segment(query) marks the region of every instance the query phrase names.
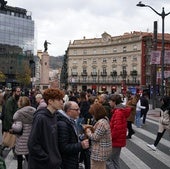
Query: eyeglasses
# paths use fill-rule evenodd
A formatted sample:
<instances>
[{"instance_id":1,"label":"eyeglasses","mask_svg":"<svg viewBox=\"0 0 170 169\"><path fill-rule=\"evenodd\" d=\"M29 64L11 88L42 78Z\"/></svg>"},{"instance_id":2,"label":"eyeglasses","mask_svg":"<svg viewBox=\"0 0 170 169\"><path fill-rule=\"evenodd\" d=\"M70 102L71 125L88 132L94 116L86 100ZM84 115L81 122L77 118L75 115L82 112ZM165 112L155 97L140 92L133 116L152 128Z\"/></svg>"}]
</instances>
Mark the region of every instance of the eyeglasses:
<instances>
[{"instance_id":1,"label":"eyeglasses","mask_svg":"<svg viewBox=\"0 0 170 169\"><path fill-rule=\"evenodd\" d=\"M78 108L76 109L70 108L70 110L80 111L80 109Z\"/></svg>"}]
</instances>

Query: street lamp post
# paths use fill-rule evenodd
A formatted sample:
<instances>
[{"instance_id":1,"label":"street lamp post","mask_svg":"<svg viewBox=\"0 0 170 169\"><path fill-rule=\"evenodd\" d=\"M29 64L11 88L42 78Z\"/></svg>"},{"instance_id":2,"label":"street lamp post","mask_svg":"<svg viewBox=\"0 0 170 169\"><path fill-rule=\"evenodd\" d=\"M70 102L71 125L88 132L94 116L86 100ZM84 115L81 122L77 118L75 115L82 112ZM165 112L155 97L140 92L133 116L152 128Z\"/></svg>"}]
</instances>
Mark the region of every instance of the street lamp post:
<instances>
[{"instance_id":1,"label":"street lamp post","mask_svg":"<svg viewBox=\"0 0 170 169\"><path fill-rule=\"evenodd\" d=\"M162 11L162 13L157 12L155 9L148 5L143 4L141 1L135 6L142 7L148 7L154 11L157 15L161 16L162 20L162 47L161 58L162 56L161 61L161 77L162 75L161 84L161 96L164 96L164 64L165 48L164 33L164 22L165 16L169 15L170 13L169 11L169 13L165 13L164 8L163 6Z\"/></svg>"}]
</instances>

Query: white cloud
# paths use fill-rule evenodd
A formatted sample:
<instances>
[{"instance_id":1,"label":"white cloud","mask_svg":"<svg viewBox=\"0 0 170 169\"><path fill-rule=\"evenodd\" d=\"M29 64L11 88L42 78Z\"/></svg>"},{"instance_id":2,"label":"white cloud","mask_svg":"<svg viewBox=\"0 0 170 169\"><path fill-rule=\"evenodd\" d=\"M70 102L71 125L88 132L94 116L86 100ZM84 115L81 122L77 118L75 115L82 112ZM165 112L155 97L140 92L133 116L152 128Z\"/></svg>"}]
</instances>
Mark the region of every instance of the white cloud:
<instances>
[{"instance_id":1,"label":"white cloud","mask_svg":"<svg viewBox=\"0 0 170 169\"><path fill-rule=\"evenodd\" d=\"M27 10L32 12L32 17L35 22L37 31L37 41L39 50L43 50L43 44L46 39L51 43L48 50L49 54L54 56L63 55L68 46L69 40L73 41L75 39L81 39L85 36L87 38L101 37L101 34L106 31L108 33L112 36L120 35L126 32L137 31L145 31L149 30L151 33L153 30L153 22L158 21L159 32L161 32L162 18L148 8L140 8L135 5L140 1L138 0L41 0L37 1L33 0L9 0L7 5L25 8ZM146 0L142 2L151 6L159 12L162 13L162 7L165 7L165 11L166 13L170 12L170 2L166 0ZM165 18L165 32L169 33L170 31L170 15Z\"/></svg>"}]
</instances>

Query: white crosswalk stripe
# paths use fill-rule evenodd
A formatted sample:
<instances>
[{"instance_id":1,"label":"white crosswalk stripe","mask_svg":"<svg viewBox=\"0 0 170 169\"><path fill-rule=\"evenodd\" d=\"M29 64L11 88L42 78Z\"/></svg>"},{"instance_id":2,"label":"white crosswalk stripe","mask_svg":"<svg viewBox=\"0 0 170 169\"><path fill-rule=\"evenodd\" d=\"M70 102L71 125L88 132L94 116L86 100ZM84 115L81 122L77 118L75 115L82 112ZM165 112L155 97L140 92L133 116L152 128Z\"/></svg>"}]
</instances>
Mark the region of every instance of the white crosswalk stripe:
<instances>
[{"instance_id":1,"label":"white crosswalk stripe","mask_svg":"<svg viewBox=\"0 0 170 169\"><path fill-rule=\"evenodd\" d=\"M134 126L134 128L133 126L134 130L144 135L145 135L150 138L154 140L155 140L156 136L156 135L150 132L148 132L148 131L141 128L138 128ZM162 138L160 142L162 144L166 146L170 147L170 141L166 140L167 139Z\"/></svg>"},{"instance_id":2,"label":"white crosswalk stripe","mask_svg":"<svg viewBox=\"0 0 170 169\"><path fill-rule=\"evenodd\" d=\"M158 160L159 160L169 167L170 167L170 156L169 156L161 151L157 149L158 150L154 151L147 147L147 143L141 139L135 136L133 136L133 139L131 139L132 142L143 149L143 150L147 151L147 152Z\"/></svg>"},{"instance_id":3,"label":"white crosswalk stripe","mask_svg":"<svg viewBox=\"0 0 170 169\"><path fill-rule=\"evenodd\" d=\"M125 147L123 149L122 147L120 158L121 156L121 158L126 164L130 169L150 169L150 167L149 167L142 161L130 151Z\"/></svg>"}]
</instances>

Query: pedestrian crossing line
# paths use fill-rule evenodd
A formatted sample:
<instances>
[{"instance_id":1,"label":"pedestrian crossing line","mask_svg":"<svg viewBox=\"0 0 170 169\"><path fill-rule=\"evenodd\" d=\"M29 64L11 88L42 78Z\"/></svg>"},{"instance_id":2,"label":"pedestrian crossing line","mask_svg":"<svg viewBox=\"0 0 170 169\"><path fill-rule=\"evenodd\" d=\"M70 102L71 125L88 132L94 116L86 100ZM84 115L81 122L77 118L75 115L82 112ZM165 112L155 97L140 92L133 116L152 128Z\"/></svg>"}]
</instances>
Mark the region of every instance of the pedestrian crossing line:
<instances>
[{"instance_id":1,"label":"pedestrian crossing line","mask_svg":"<svg viewBox=\"0 0 170 169\"><path fill-rule=\"evenodd\" d=\"M137 128L134 124L133 127L134 125L134 130L150 138L154 140L156 139L156 135L151 133L152 132L149 132L141 128ZM164 145L165 146L169 147L170 149L170 141L167 140L163 138L161 138L160 143Z\"/></svg>"},{"instance_id":2,"label":"pedestrian crossing line","mask_svg":"<svg viewBox=\"0 0 170 169\"><path fill-rule=\"evenodd\" d=\"M148 166L136 156L129 150L125 147L123 148L122 148L121 152L120 157L126 164L130 169L152 169Z\"/></svg>"},{"instance_id":3,"label":"pedestrian crossing line","mask_svg":"<svg viewBox=\"0 0 170 169\"><path fill-rule=\"evenodd\" d=\"M146 119L146 121L147 121L154 124L158 125L159 123L160 122L156 121L150 119Z\"/></svg>"},{"instance_id":4,"label":"pedestrian crossing line","mask_svg":"<svg viewBox=\"0 0 170 169\"><path fill-rule=\"evenodd\" d=\"M155 158L163 163L167 166L170 167L170 156L161 151L157 149L158 150L154 151L147 147L147 143L141 139L137 137L135 135L132 137L134 138L129 140L132 142L148 153Z\"/></svg>"},{"instance_id":5,"label":"pedestrian crossing line","mask_svg":"<svg viewBox=\"0 0 170 169\"><path fill-rule=\"evenodd\" d=\"M13 158L14 156L12 150L8 153L8 154L6 158L5 159L6 168L9 169L13 169L17 168L17 160L14 160Z\"/></svg>"}]
</instances>

